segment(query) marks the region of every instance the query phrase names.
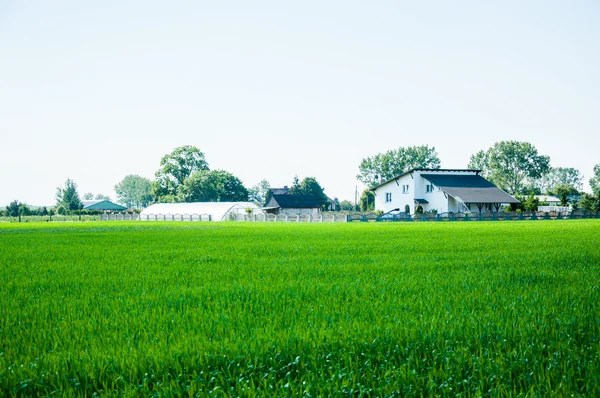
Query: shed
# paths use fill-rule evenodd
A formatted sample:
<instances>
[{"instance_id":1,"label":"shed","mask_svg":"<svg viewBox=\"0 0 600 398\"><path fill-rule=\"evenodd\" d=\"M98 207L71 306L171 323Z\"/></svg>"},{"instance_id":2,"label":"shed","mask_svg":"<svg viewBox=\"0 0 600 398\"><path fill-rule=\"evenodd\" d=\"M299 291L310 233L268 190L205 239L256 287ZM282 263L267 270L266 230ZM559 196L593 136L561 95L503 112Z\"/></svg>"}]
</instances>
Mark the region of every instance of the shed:
<instances>
[{"instance_id":1,"label":"shed","mask_svg":"<svg viewBox=\"0 0 600 398\"><path fill-rule=\"evenodd\" d=\"M263 208L264 212L275 214L319 214L321 208L320 203L317 197L313 195L295 194L291 194L274 194L270 195L269 199Z\"/></svg>"},{"instance_id":2,"label":"shed","mask_svg":"<svg viewBox=\"0 0 600 398\"><path fill-rule=\"evenodd\" d=\"M140 220L165 219L175 219L181 216L196 216L199 218L203 216L209 217L213 221L224 221L229 220L231 215L244 215L248 214L247 209L251 209L251 214L262 214L260 208L254 204L249 202L194 202L190 203L161 203L152 205L144 209L140 214Z\"/></svg>"}]
</instances>

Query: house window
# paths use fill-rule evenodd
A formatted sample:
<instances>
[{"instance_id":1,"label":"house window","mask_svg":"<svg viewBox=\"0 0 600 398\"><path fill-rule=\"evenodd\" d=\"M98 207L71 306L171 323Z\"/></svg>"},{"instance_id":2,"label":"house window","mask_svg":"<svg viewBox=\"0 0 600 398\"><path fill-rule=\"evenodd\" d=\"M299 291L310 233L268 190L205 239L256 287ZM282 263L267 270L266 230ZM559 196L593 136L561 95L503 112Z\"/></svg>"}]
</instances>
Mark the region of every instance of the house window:
<instances>
[{"instance_id":1,"label":"house window","mask_svg":"<svg viewBox=\"0 0 600 398\"><path fill-rule=\"evenodd\" d=\"M392 193L388 192L384 195L386 195L385 200L386 204L387 203L392 201Z\"/></svg>"},{"instance_id":2,"label":"house window","mask_svg":"<svg viewBox=\"0 0 600 398\"><path fill-rule=\"evenodd\" d=\"M402 193L405 194L409 193L409 185L403 185L402 188Z\"/></svg>"},{"instance_id":3,"label":"house window","mask_svg":"<svg viewBox=\"0 0 600 398\"><path fill-rule=\"evenodd\" d=\"M433 192L434 191L434 187L433 184L430 184L426 185L426 192L429 193Z\"/></svg>"}]
</instances>

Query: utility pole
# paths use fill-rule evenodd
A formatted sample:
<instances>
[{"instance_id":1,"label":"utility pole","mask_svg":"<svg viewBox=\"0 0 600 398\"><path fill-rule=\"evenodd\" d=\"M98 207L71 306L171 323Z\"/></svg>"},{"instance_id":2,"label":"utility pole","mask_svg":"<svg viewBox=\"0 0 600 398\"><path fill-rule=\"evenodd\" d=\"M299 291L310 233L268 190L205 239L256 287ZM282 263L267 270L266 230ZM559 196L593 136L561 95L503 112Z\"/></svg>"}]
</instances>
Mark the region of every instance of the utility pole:
<instances>
[{"instance_id":1,"label":"utility pole","mask_svg":"<svg viewBox=\"0 0 600 398\"><path fill-rule=\"evenodd\" d=\"M358 195L357 186L355 186L355 211L358 211L358 207L357 202Z\"/></svg>"}]
</instances>

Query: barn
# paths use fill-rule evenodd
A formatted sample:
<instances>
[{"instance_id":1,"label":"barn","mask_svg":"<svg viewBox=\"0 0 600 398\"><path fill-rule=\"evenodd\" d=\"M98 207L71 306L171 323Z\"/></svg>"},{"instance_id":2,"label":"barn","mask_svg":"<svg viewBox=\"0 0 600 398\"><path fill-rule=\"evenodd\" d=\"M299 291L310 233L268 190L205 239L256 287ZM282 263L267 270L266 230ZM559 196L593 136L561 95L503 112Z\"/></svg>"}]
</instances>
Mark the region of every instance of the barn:
<instances>
[{"instance_id":1,"label":"barn","mask_svg":"<svg viewBox=\"0 0 600 398\"><path fill-rule=\"evenodd\" d=\"M313 195L297 194L288 194L271 194L263 209L266 213L273 214L313 214L315 215L320 214L321 207L318 198Z\"/></svg>"},{"instance_id":2,"label":"barn","mask_svg":"<svg viewBox=\"0 0 600 398\"><path fill-rule=\"evenodd\" d=\"M247 215L262 214L262 210L254 204L249 202L194 202L190 203L164 203L154 204L144 209L140 214L140 220L177 220L198 219L214 221L226 221L237 215Z\"/></svg>"}]
</instances>

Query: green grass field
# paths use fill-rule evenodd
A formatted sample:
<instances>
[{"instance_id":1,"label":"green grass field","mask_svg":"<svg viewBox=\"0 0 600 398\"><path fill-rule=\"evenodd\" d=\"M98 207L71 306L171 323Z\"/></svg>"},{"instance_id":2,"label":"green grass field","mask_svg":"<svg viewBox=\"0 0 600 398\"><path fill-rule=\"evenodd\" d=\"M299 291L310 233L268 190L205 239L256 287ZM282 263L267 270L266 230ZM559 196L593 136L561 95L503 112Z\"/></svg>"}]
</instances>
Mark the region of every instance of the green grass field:
<instances>
[{"instance_id":1,"label":"green grass field","mask_svg":"<svg viewBox=\"0 0 600 398\"><path fill-rule=\"evenodd\" d=\"M561 395L598 396L600 392L600 220L477 223L269 224L233 223L89 223L0 225L0 395L203 395L410 396L437 395L448 396Z\"/></svg>"}]
</instances>

